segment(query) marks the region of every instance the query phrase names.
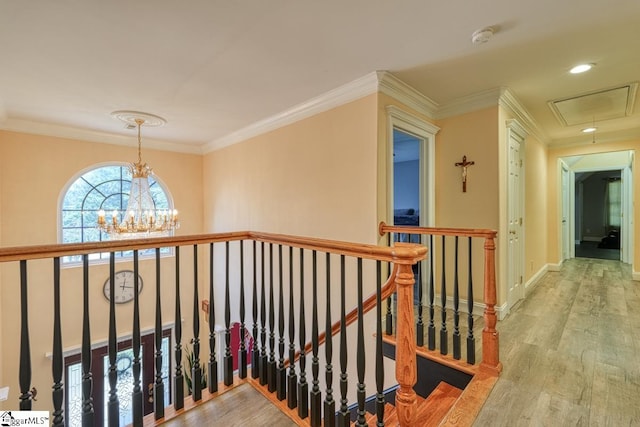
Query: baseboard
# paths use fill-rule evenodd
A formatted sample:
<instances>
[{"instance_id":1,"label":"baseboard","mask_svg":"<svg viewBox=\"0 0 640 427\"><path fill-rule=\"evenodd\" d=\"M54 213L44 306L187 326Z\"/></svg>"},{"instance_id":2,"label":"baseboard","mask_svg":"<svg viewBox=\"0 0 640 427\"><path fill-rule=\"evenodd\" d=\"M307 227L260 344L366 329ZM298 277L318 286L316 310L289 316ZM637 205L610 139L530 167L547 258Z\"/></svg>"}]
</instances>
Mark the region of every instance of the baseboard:
<instances>
[{"instance_id":1,"label":"baseboard","mask_svg":"<svg viewBox=\"0 0 640 427\"><path fill-rule=\"evenodd\" d=\"M552 271L557 272L561 270L562 264L563 263L553 264L550 263L546 265L547 269L547 271Z\"/></svg>"},{"instance_id":2,"label":"baseboard","mask_svg":"<svg viewBox=\"0 0 640 427\"><path fill-rule=\"evenodd\" d=\"M584 236L582 240L584 241L597 242L601 242L603 237L591 236Z\"/></svg>"},{"instance_id":3,"label":"baseboard","mask_svg":"<svg viewBox=\"0 0 640 427\"><path fill-rule=\"evenodd\" d=\"M508 314L507 304L506 302L500 306L495 305L494 309L496 313L498 320L503 320ZM474 301L473 306L473 314L483 315L486 305L483 303ZM460 298L459 301L459 309L460 313L468 314L468 300ZM440 295L436 294L434 298L434 306L438 307L442 307ZM446 300L446 304L447 308L453 308L453 296L447 296Z\"/></svg>"},{"instance_id":4,"label":"baseboard","mask_svg":"<svg viewBox=\"0 0 640 427\"><path fill-rule=\"evenodd\" d=\"M459 301L459 311L462 313L468 314L468 300L460 298ZM473 314L483 313L485 308L485 304L478 302L474 302L473 307ZM434 306L438 307L442 307L441 301L441 297L438 293L434 297ZM446 301L446 305L448 309L453 309L453 296L447 296ZM428 301L425 301L425 306L428 306Z\"/></svg>"},{"instance_id":5,"label":"baseboard","mask_svg":"<svg viewBox=\"0 0 640 427\"><path fill-rule=\"evenodd\" d=\"M508 303L506 301L500 306L496 306L495 309L497 316L498 320L504 320L509 313L510 311L508 307Z\"/></svg>"},{"instance_id":6,"label":"baseboard","mask_svg":"<svg viewBox=\"0 0 640 427\"><path fill-rule=\"evenodd\" d=\"M538 283L541 278L549 271L549 264L545 265L528 280L525 284L525 298L527 297L529 293L533 290Z\"/></svg>"}]
</instances>

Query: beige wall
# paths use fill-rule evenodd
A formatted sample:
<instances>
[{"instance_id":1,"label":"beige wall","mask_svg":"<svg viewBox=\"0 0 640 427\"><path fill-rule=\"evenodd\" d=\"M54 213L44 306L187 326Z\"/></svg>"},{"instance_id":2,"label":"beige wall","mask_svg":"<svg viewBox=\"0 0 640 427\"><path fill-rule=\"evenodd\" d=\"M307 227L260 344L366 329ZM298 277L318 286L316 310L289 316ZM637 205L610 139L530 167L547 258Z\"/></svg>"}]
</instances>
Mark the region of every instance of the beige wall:
<instances>
[{"instance_id":1,"label":"beige wall","mask_svg":"<svg viewBox=\"0 0 640 427\"><path fill-rule=\"evenodd\" d=\"M498 220L498 141L497 108L493 107L441 120L437 123L441 129L436 138L436 222L438 227L453 227L497 229L499 225ZM468 161L474 161L475 165L468 167L467 192L462 192L461 169L454 164L461 161L464 154ZM470 209L473 209L473 215L469 215Z\"/></svg>"},{"instance_id":2,"label":"beige wall","mask_svg":"<svg viewBox=\"0 0 640 427\"><path fill-rule=\"evenodd\" d=\"M108 161L132 161L137 159L135 141L127 147L0 131L0 216L2 223L0 242L3 246L13 246L55 243L57 238L57 216L59 195L65 186L76 174L89 166ZM53 308L52 274L53 268L50 260L28 262L29 304L33 384L44 397L33 404L36 409L47 409L51 402L47 397L51 389L51 364L44 354L51 351ZM202 157L198 155L174 153L143 149L143 159L148 162L170 191L181 214L182 224L179 234L196 234L202 232ZM0 305L2 348L0 364L2 383L11 387L7 408L14 408L19 392L17 381L19 337L19 272L17 263L5 263L0 268ZM63 323L63 341L65 349L77 346L81 343L82 296L81 287L82 270L77 267L69 267L62 270ZM91 266L90 277L91 336L94 342L106 339L108 335L108 304L102 294L102 286L108 275L108 265ZM141 261L141 273L145 284L141 296L141 328L152 328L154 323L155 274L153 261ZM187 284L193 283L188 252L183 258L183 318L192 319L190 299L193 293ZM132 303L118 306L117 315L118 335L127 335L132 329ZM163 279L162 294L173 294L174 257L163 258L161 273ZM163 299L163 322L173 322L173 298ZM117 262L116 269L132 269L131 262ZM192 332L186 325L191 325L190 320L185 326L184 336L189 337Z\"/></svg>"},{"instance_id":3,"label":"beige wall","mask_svg":"<svg viewBox=\"0 0 640 427\"><path fill-rule=\"evenodd\" d=\"M210 232L246 229L359 242L373 243L377 241L376 194L376 96L372 95L229 147L204 155L204 191L205 229Z\"/></svg>"},{"instance_id":4,"label":"beige wall","mask_svg":"<svg viewBox=\"0 0 640 427\"><path fill-rule=\"evenodd\" d=\"M548 200L546 183L548 174L547 165L547 150L545 145L534 136L530 135L525 141L525 161L524 165L525 193L524 207L525 213L524 233L525 231L524 278L525 284L535 275L544 269L548 261L547 254Z\"/></svg>"},{"instance_id":5,"label":"beige wall","mask_svg":"<svg viewBox=\"0 0 640 427\"><path fill-rule=\"evenodd\" d=\"M498 204L499 197L498 182L498 141L497 108L493 107L437 121L441 129L436 138L436 227L453 227L497 230L499 225ZM484 266L482 261L484 257L483 241L474 238L473 256L474 300L482 303L484 294L483 284ZM455 166L456 162L461 162L464 154L468 161L474 161L475 165L468 167L467 192L462 191L461 168ZM460 259L461 265L466 265L466 241L461 241ZM496 240L496 263L499 267L500 246ZM461 290L461 298L467 298L466 288ZM448 277L453 277L453 271L448 271ZM499 296L501 281L497 281ZM447 256L451 260L454 254L450 252ZM462 283L466 283L466 278L462 278ZM498 306L503 302L498 298Z\"/></svg>"},{"instance_id":6,"label":"beige wall","mask_svg":"<svg viewBox=\"0 0 640 427\"><path fill-rule=\"evenodd\" d=\"M637 153L640 148L640 140L631 140L614 143L602 143L590 144L577 147L572 147L549 149L549 154L547 160L547 166L548 216L547 233L549 237L547 245L548 257L548 262L552 264L560 263L561 254L559 244L558 228L559 214L559 198L560 180L558 162L561 157L627 150L632 150ZM632 267L633 273L638 273L640 264L640 233L635 230L634 237L634 257ZM633 188L634 194L633 200L640 200L640 178L634 164ZM640 210L634 205L634 224L640 224Z\"/></svg>"}]
</instances>

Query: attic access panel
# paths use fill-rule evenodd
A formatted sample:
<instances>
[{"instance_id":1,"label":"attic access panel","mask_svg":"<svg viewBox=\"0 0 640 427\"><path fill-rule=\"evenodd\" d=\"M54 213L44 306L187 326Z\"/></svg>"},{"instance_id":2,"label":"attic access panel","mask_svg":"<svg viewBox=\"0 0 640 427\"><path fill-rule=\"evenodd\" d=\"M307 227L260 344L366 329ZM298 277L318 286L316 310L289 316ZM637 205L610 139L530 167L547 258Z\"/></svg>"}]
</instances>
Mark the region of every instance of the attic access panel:
<instances>
[{"instance_id":1,"label":"attic access panel","mask_svg":"<svg viewBox=\"0 0 640 427\"><path fill-rule=\"evenodd\" d=\"M625 117L632 114L637 86L637 82L622 86L598 91L573 97L550 101L548 104L555 116L562 125L567 126L590 124L595 121L599 121Z\"/></svg>"}]
</instances>

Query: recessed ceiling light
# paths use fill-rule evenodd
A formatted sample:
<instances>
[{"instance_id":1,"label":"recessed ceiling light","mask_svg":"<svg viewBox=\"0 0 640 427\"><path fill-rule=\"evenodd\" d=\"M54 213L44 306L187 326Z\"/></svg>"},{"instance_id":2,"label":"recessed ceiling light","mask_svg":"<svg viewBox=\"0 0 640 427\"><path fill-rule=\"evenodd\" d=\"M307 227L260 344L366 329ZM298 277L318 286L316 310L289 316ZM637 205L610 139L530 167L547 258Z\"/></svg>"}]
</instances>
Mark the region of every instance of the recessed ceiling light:
<instances>
[{"instance_id":1,"label":"recessed ceiling light","mask_svg":"<svg viewBox=\"0 0 640 427\"><path fill-rule=\"evenodd\" d=\"M585 133L592 133L596 131L598 129L595 127L589 127L582 129L582 132Z\"/></svg>"},{"instance_id":2,"label":"recessed ceiling light","mask_svg":"<svg viewBox=\"0 0 640 427\"><path fill-rule=\"evenodd\" d=\"M592 69L595 64L589 63L585 64L581 64L577 65L570 69L570 73L572 74L576 74L583 73Z\"/></svg>"}]
</instances>

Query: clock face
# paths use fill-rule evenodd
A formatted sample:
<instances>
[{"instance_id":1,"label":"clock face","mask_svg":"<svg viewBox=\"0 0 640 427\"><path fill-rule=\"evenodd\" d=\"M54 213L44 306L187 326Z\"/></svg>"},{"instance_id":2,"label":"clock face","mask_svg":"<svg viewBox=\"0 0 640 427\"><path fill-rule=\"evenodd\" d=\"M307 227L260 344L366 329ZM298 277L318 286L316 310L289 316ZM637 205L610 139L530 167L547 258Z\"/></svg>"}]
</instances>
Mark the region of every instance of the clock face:
<instances>
[{"instance_id":1,"label":"clock face","mask_svg":"<svg viewBox=\"0 0 640 427\"><path fill-rule=\"evenodd\" d=\"M114 303L125 303L134 299L134 283L135 273L130 270L122 270L115 273L114 278L115 289L114 296L115 294ZM107 278L103 287L103 292L106 299L110 301L110 284L111 286L110 278ZM138 275L138 292L140 293L143 285L142 278Z\"/></svg>"}]
</instances>

